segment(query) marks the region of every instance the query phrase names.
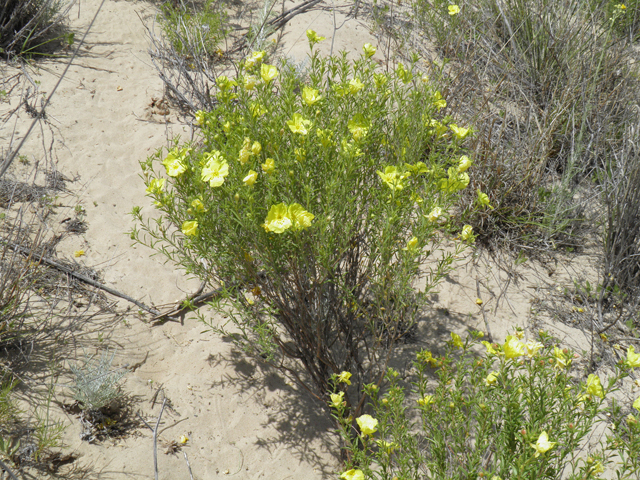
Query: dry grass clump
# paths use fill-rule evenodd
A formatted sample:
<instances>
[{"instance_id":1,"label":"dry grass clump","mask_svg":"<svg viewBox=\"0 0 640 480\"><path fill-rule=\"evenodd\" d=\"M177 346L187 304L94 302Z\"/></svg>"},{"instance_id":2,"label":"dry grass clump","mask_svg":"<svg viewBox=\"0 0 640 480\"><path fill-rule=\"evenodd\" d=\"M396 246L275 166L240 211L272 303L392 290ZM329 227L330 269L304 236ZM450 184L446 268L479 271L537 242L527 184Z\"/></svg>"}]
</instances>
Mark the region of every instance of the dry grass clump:
<instances>
[{"instance_id":1,"label":"dry grass clump","mask_svg":"<svg viewBox=\"0 0 640 480\"><path fill-rule=\"evenodd\" d=\"M44 53L50 48L65 38L71 44L73 37L64 31L64 23L68 12L74 2L66 2L62 0L6 0L0 7L0 57L10 58L19 55Z\"/></svg>"}]
</instances>

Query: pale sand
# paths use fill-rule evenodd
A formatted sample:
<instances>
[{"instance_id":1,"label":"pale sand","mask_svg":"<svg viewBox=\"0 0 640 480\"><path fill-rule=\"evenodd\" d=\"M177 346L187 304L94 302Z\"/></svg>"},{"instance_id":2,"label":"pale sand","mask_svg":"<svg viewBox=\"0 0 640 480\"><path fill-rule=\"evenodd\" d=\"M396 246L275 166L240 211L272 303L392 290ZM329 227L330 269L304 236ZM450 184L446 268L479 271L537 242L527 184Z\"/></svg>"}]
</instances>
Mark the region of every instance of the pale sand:
<instances>
[{"instance_id":1,"label":"pale sand","mask_svg":"<svg viewBox=\"0 0 640 480\"><path fill-rule=\"evenodd\" d=\"M133 226L128 213L135 204L151 210L140 176L138 162L166 143L166 133L190 136L190 126L181 125L174 113L165 118L148 107L154 98L162 98L162 84L147 55L148 42L141 20L152 22L153 6L143 2L107 0L86 42L47 111L57 131L55 148L59 170L68 177L78 175L79 181L68 185L74 194L62 198L61 219L78 203L84 206L89 229L84 235L67 237L58 247L58 257L69 258L80 248L87 253L79 261L102 272L107 285L153 306L177 301L196 290L200 282L189 279L160 257L150 257L151 249L132 247L126 232ZM337 440L317 404L274 372L255 365L217 336L206 332L194 315L187 315L184 325L170 322L154 328L142 322L133 308L103 341L118 347L115 365L134 364L147 358L139 368L127 375L123 390L135 400L135 408L153 425L160 406L151 407L150 400L157 386L162 385L175 411L164 411L162 439L175 441L183 434L190 438L186 450L195 479L229 477L253 479L331 479L339 467ZM467 266L446 281L435 298L435 314L420 324L420 343L436 348L449 338L450 330L462 332L469 328L486 329L476 303L475 277L479 275L493 294L482 288L494 339L502 340L513 325L528 326L530 302L538 276L509 289L494 316L493 312L504 278L498 280L498 269ZM130 437L93 444L79 440L80 427L74 415L66 415L65 451L80 455L76 463L91 479L153 478L152 433L143 427ZM312 28L328 39L316 48L329 54L334 19L329 11L315 10L295 17L284 30L280 52L301 61L309 50L304 30ZM356 56L365 42L378 43L363 20L348 20L336 33L334 52L344 49ZM183 455L165 455L162 446L158 454L161 479L189 478ZM79 19L76 7L71 13L71 23L78 42L97 8L100 0L83 0ZM64 61L42 61L36 74L44 92L49 92L64 67ZM23 150L24 155L38 154L41 140L36 132ZM97 335L89 329L80 343L97 351ZM562 326L558 334L577 342L581 334ZM28 118L23 113L20 123L23 132ZM337 14L338 26L344 21L344 14ZM58 401L69 401L61 392ZM120 300L122 310L130 305Z\"/></svg>"}]
</instances>

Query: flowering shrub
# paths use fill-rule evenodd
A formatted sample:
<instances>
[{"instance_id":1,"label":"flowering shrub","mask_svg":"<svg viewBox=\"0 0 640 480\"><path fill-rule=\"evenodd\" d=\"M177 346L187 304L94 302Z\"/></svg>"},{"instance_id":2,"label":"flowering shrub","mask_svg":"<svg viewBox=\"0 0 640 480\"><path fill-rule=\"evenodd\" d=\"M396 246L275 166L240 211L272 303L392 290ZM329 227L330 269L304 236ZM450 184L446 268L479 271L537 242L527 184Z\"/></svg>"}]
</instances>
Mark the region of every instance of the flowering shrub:
<instances>
[{"instance_id":1,"label":"flowering shrub","mask_svg":"<svg viewBox=\"0 0 640 480\"><path fill-rule=\"evenodd\" d=\"M444 356L438 357L427 351L418 352L415 364L417 379L413 393L417 398L412 408L407 405L403 388L398 383L398 373L390 368L385 375L390 385L383 395L377 385L365 385L374 414L358 417L359 434L353 435L354 427L341 400L341 378L333 377L337 393L331 394L330 404L338 421L349 459L341 479L478 479L595 479L607 468L615 470L619 479L636 478L640 469L640 400L619 402L612 395L632 368L640 366L640 355L631 347L606 382L594 373L585 379L575 378L576 372L571 372L573 352L554 346L551 338L542 331L537 340L522 341L523 332L517 331L502 346L483 341L487 351L481 355L475 354L482 332L476 332L465 342L454 333ZM607 435L597 448L585 448L585 443L595 424L610 421Z\"/></svg>"},{"instance_id":2,"label":"flowering shrub","mask_svg":"<svg viewBox=\"0 0 640 480\"><path fill-rule=\"evenodd\" d=\"M454 227L448 212L459 193L469 182L470 161L461 148L468 129L454 130L450 120L437 116L445 101L430 84L414 76L412 66L399 65L394 73L381 73L371 58L376 48L365 44L363 55L352 64L344 56L320 57L312 46L323 38L309 31L311 54L309 69L302 76L286 64L272 66L264 52L254 52L240 64L236 78L218 77L217 108L195 113L200 132L197 141L182 143L177 139L168 153L161 150L141 164L148 195L154 200L159 217L153 220L137 206L132 213L138 224L131 233L133 239L151 246L198 278L225 287L221 300L211 305L229 317L227 325L208 324L212 330L231 336L244 350L276 364L322 399L331 375L350 369L354 386L345 396L348 405L358 407L363 383L380 379L391 349L414 323L427 294L453 266L454 258L474 236L470 226L463 230L453 248L444 253L440 246ZM420 278L425 286L418 292L414 288Z\"/></svg>"}]
</instances>

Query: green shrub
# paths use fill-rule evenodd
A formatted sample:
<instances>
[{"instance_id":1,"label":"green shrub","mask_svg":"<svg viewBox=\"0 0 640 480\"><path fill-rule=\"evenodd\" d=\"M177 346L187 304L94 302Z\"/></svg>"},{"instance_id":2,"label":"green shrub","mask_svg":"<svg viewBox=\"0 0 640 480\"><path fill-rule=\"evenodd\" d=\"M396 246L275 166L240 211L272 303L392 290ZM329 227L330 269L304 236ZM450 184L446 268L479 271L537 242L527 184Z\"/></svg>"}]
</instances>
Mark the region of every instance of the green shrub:
<instances>
[{"instance_id":1,"label":"green shrub","mask_svg":"<svg viewBox=\"0 0 640 480\"><path fill-rule=\"evenodd\" d=\"M441 248L454 224L447 212L468 183L470 159L461 156L463 139L470 132L437 115L444 103L438 90L413 74L413 66L399 65L393 73L381 73L370 57L376 49L365 44L365 54L351 64L344 55L325 58L312 51L309 69L302 76L286 63L279 69L266 63L265 52L255 52L240 64L237 78L218 77L217 108L195 114L201 129L198 142L179 143L166 154L161 150L141 164L148 194L155 202L157 214L132 210L138 224L131 233L132 239L148 245L196 277L224 287L221 300L211 305L229 320L220 326L207 321L212 330L229 336L247 352L278 365L321 399L331 376L347 369L353 373L354 390L348 404L359 409L362 384L380 377L396 343L411 331L428 295L451 268L457 254L464 248L464 241L454 242L446 252ZM474 240L469 226L460 233L461 240ZM309 30L310 46L323 38Z\"/></svg>"},{"instance_id":2,"label":"green shrub","mask_svg":"<svg viewBox=\"0 0 640 480\"><path fill-rule=\"evenodd\" d=\"M489 195L493 209L479 210L470 220L483 243L505 238L512 244L538 244L545 247L561 243L579 248L578 232L593 225L584 212L591 206L583 201L584 191L592 188L593 173L603 168L606 159L616 155L627 125L636 123L637 84L629 64L630 56L624 44L612 33L615 19L604 4L591 1L511 0L483 0L471 3L460 3L457 13L449 11L449 2L417 0L412 4L418 36L432 38L443 61L432 69L448 81L450 112L457 117L469 119L476 127L476 135L471 146L475 152L476 170L471 187L464 197L465 205L469 204L469 194L479 189Z\"/></svg>"},{"instance_id":3,"label":"green shrub","mask_svg":"<svg viewBox=\"0 0 640 480\"><path fill-rule=\"evenodd\" d=\"M201 59L219 59L223 53L219 49L220 42L225 38L227 32L225 28L226 16L225 10L218 0L208 0L202 5L196 5L192 2L183 3L171 2L164 3L161 8L161 13L158 17L163 33L169 41L176 53L184 57L187 61L191 61L195 58Z\"/></svg>"},{"instance_id":4,"label":"green shrub","mask_svg":"<svg viewBox=\"0 0 640 480\"><path fill-rule=\"evenodd\" d=\"M404 388L400 386L397 372L389 368L386 377L389 385L384 393L377 385L366 385L372 414L356 418L357 430L342 401L344 386L336 376L330 404L340 425L339 431L344 441L348 459L342 478L348 480L381 479L532 479L596 479L606 468L615 471L619 479L637 479L640 466L640 400L619 402L613 394L632 367L640 367L640 356L629 346L626 362L622 360L606 381L593 373L582 379L571 371L574 352L560 348L542 331L537 341L521 342L522 331L508 337L503 345L485 343L486 354L478 355L475 348L483 333L476 332L464 342L454 333L443 357L438 357L427 351L419 352L415 364L417 379L414 385L412 406L407 405ZM605 439L597 445L586 444L596 425L601 423L608 427Z\"/></svg>"},{"instance_id":5,"label":"green shrub","mask_svg":"<svg viewBox=\"0 0 640 480\"><path fill-rule=\"evenodd\" d=\"M65 6L65 0L5 0L0 8L0 56L9 57L31 53L37 53L42 52L44 47L49 47L64 37L62 28L69 6Z\"/></svg>"}]
</instances>

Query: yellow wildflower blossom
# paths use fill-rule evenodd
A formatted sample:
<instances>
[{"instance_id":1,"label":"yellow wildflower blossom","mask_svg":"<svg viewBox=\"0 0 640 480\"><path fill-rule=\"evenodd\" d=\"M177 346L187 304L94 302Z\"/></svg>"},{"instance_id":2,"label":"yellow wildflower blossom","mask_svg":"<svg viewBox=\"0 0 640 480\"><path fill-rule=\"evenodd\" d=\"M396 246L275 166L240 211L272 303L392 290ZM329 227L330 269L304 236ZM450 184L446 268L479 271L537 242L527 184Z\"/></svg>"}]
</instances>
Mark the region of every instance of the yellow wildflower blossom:
<instances>
[{"instance_id":1,"label":"yellow wildflower blossom","mask_svg":"<svg viewBox=\"0 0 640 480\"><path fill-rule=\"evenodd\" d=\"M182 225L181 229L183 234L189 236L196 236L198 233L198 222L194 220L192 221L185 221Z\"/></svg>"},{"instance_id":2,"label":"yellow wildflower blossom","mask_svg":"<svg viewBox=\"0 0 640 480\"><path fill-rule=\"evenodd\" d=\"M301 114L298 113L294 113L291 120L289 120L286 122L290 129L293 133L297 133L303 135L307 135L308 131L311 125L311 121L303 118Z\"/></svg>"},{"instance_id":3,"label":"yellow wildflower blossom","mask_svg":"<svg viewBox=\"0 0 640 480\"><path fill-rule=\"evenodd\" d=\"M243 145L239 153L238 159L240 163L244 165L249 159L252 154L251 147L251 142L249 138L245 136L244 140Z\"/></svg>"},{"instance_id":4,"label":"yellow wildflower blossom","mask_svg":"<svg viewBox=\"0 0 640 480\"><path fill-rule=\"evenodd\" d=\"M83 250L78 250L74 252L74 257L78 258L85 255L85 251Z\"/></svg>"},{"instance_id":5,"label":"yellow wildflower blossom","mask_svg":"<svg viewBox=\"0 0 640 480\"><path fill-rule=\"evenodd\" d=\"M272 65L262 64L260 71L261 77L266 84L270 83L274 79L276 78L279 72L276 67Z\"/></svg>"},{"instance_id":6,"label":"yellow wildflower blossom","mask_svg":"<svg viewBox=\"0 0 640 480\"><path fill-rule=\"evenodd\" d=\"M530 340L525 343L525 353L527 357L531 358L536 355L539 350L544 346L543 344L537 341Z\"/></svg>"},{"instance_id":7,"label":"yellow wildflower blossom","mask_svg":"<svg viewBox=\"0 0 640 480\"><path fill-rule=\"evenodd\" d=\"M487 341L483 341L481 342L486 348L488 353L495 355L499 355L501 353L498 349L494 348L494 346Z\"/></svg>"},{"instance_id":8,"label":"yellow wildflower blossom","mask_svg":"<svg viewBox=\"0 0 640 480\"><path fill-rule=\"evenodd\" d=\"M261 165L262 171L266 174L270 174L274 172L275 170L275 163L274 159L270 158L267 158L263 164Z\"/></svg>"},{"instance_id":9,"label":"yellow wildflower blossom","mask_svg":"<svg viewBox=\"0 0 640 480\"><path fill-rule=\"evenodd\" d=\"M461 240L466 241L473 242L474 239L473 228L471 225L464 225L464 226L461 232L460 237Z\"/></svg>"},{"instance_id":10,"label":"yellow wildflower blossom","mask_svg":"<svg viewBox=\"0 0 640 480\"><path fill-rule=\"evenodd\" d=\"M635 353L635 351L634 346L629 346L627 352L627 359L626 363L631 367L640 367L640 354Z\"/></svg>"},{"instance_id":11,"label":"yellow wildflower blossom","mask_svg":"<svg viewBox=\"0 0 640 480\"><path fill-rule=\"evenodd\" d=\"M347 371L342 371L337 377L338 384L339 383L346 383L347 385L351 385L351 383L350 379L352 375L351 373Z\"/></svg>"},{"instance_id":12,"label":"yellow wildflower blossom","mask_svg":"<svg viewBox=\"0 0 640 480\"><path fill-rule=\"evenodd\" d=\"M186 156L191 150L191 148L185 148L179 149L176 147L169 152L166 158L162 162L166 169L167 173L170 177L177 177L186 171L187 167L186 160Z\"/></svg>"},{"instance_id":13,"label":"yellow wildflower blossom","mask_svg":"<svg viewBox=\"0 0 640 480\"><path fill-rule=\"evenodd\" d=\"M386 166L384 173L378 170L377 173L386 185L393 190L402 190L405 186L402 184L403 176L398 170L396 166Z\"/></svg>"},{"instance_id":14,"label":"yellow wildflower blossom","mask_svg":"<svg viewBox=\"0 0 640 480\"><path fill-rule=\"evenodd\" d=\"M426 395L416 401L421 406L427 406L434 402L434 398L433 395Z\"/></svg>"},{"instance_id":15,"label":"yellow wildflower blossom","mask_svg":"<svg viewBox=\"0 0 640 480\"><path fill-rule=\"evenodd\" d=\"M404 251L407 251L411 253L415 253L417 250L418 245L418 241L417 237L413 236L407 243L406 247L403 248Z\"/></svg>"},{"instance_id":16,"label":"yellow wildflower blossom","mask_svg":"<svg viewBox=\"0 0 640 480\"><path fill-rule=\"evenodd\" d=\"M331 404L330 405L335 408L338 408L342 406L344 399L344 392L338 392L340 393L330 395L331 400Z\"/></svg>"},{"instance_id":17,"label":"yellow wildflower blossom","mask_svg":"<svg viewBox=\"0 0 640 480\"><path fill-rule=\"evenodd\" d=\"M205 112L201 110L198 110L195 114L195 121L196 125L201 126L203 126L205 121Z\"/></svg>"},{"instance_id":18,"label":"yellow wildflower blossom","mask_svg":"<svg viewBox=\"0 0 640 480\"><path fill-rule=\"evenodd\" d=\"M161 178L153 178L150 182L146 190L146 192L152 194L156 194L161 193L164 187L165 183L165 179Z\"/></svg>"},{"instance_id":19,"label":"yellow wildflower blossom","mask_svg":"<svg viewBox=\"0 0 640 480\"><path fill-rule=\"evenodd\" d=\"M361 430L364 435L373 435L377 430L378 420L377 420L369 415L365 414L357 418L356 421Z\"/></svg>"},{"instance_id":20,"label":"yellow wildflower blossom","mask_svg":"<svg viewBox=\"0 0 640 480\"><path fill-rule=\"evenodd\" d=\"M243 78L243 85L245 89L245 90L249 91L254 89L256 85L258 80L256 76L254 75L248 75Z\"/></svg>"},{"instance_id":21,"label":"yellow wildflower blossom","mask_svg":"<svg viewBox=\"0 0 640 480\"><path fill-rule=\"evenodd\" d=\"M554 355L556 362L556 368L567 368L571 365L572 361L569 357L569 355L564 353L560 348L554 346Z\"/></svg>"},{"instance_id":22,"label":"yellow wildflower blossom","mask_svg":"<svg viewBox=\"0 0 640 480\"><path fill-rule=\"evenodd\" d=\"M505 358L509 359L516 358L520 356L524 355L525 348L523 343L519 341L517 337L509 335L506 339L503 349L505 354Z\"/></svg>"},{"instance_id":23,"label":"yellow wildflower blossom","mask_svg":"<svg viewBox=\"0 0 640 480\"><path fill-rule=\"evenodd\" d=\"M454 134L455 137L461 140L467 137L471 131L469 128L458 127L457 124L456 124L451 123L449 127Z\"/></svg>"},{"instance_id":24,"label":"yellow wildflower blossom","mask_svg":"<svg viewBox=\"0 0 640 480\"><path fill-rule=\"evenodd\" d=\"M211 187L220 187L224 182L224 178L228 175L229 171L228 163L222 156L220 152L216 150L212 153L204 153L203 158L206 163L202 170L201 177L202 181L209 182Z\"/></svg>"},{"instance_id":25,"label":"yellow wildflower blossom","mask_svg":"<svg viewBox=\"0 0 640 480\"><path fill-rule=\"evenodd\" d=\"M306 35L309 41L311 47L317 43L326 39L325 37L319 36L317 34L314 30L309 29L306 31Z\"/></svg>"},{"instance_id":26,"label":"yellow wildflower blossom","mask_svg":"<svg viewBox=\"0 0 640 480\"><path fill-rule=\"evenodd\" d=\"M451 332L452 346L455 348L464 348L464 345L461 338L457 333Z\"/></svg>"},{"instance_id":27,"label":"yellow wildflower blossom","mask_svg":"<svg viewBox=\"0 0 640 480\"><path fill-rule=\"evenodd\" d=\"M267 232L282 233L292 227L293 223L291 219L288 215L288 207L283 203L271 206L263 226Z\"/></svg>"},{"instance_id":28,"label":"yellow wildflower blossom","mask_svg":"<svg viewBox=\"0 0 640 480\"><path fill-rule=\"evenodd\" d=\"M196 213L204 213L206 210L204 205L200 199L194 199L191 203L192 210Z\"/></svg>"},{"instance_id":29,"label":"yellow wildflower blossom","mask_svg":"<svg viewBox=\"0 0 640 480\"><path fill-rule=\"evenodd\" d=\"M251 153L256 156L259 155L262 149L260 142L254 141L251 147Z\"/></svg>"},{"instance_id":30,"label":"yellow wildflower blossom","mask_svg":"<svg viewBox=\"0 0 640 480\"><path fill-rule=\"evenodd\" d=\"M480 189L477 189L477 198L476 203L480 206L487 206L493 210L495 208L494 207L490 205L490 200L487 194L483 193Z\"/></svg>"},{"instance_id":31,"label":"yellow wildflower blossom","mask_svg":"<svg viewBox=\"0 0 640 480\"><path fill-rule=\"evenodd\" d=\"M462 173L469 169L473 162L465 155L463 155L459 160L457 171L460 173Z\"/></svg>"},{"instance_id":32,"label":"yellow wildflower blossom","mask_svg":"<svg viewBox=\"0 0 640 480\"><path fill-rule=\"evenodd\" d=\"M369 122L366 120L362 114L356 114L348 123L348 128L356 142L367 136L370 126Z\"/></svg>"},{"instance_id":33,"label":"yellow wildflower blossom","mask_svg":"<svg viewBox=\"0 0 640 480\"><path fill-rule=\"evenodd\" d=\"M355 78L349 81L349 91L351 94L355 94L361 90L364 86L364 84L357 78Z\"/></svg>"},{"instance_id":34,"label":"yellow wildflower blossom","mask_svg":"<svg viewBox=\"0 0 640 480\"><path fill-rule=\"evenodd\" d=\"M637 410L640 411L640 397L639 397L633 402L632 407Z\"/></svg>"},{"instance_id":35,"label":"yellow wildflower blossom","mask_svg":"<svg viewBox=\"0 0 640 480\"><path fill-rule=\"evenodd\" d=\"M586 392L588 395L597 396L604 400L604 391L600 380L598 376L594 374L589 374L587 381Z\"/></svg>"},{"instance_id":36,"label":"yellow wildflower blossom","mask_svg":"<svg viewBox=\"0 0 640 480\"><path fill-rule=\"evenodd\" d=\"M250 170L247 175L243 178L243 183L247 186L251 186L256 182L257 178L258 175L256 171L252 170Z\"/></svg>"},{"instance_id":37,"label":"yellow wildflower blossom","mask_svg":"<svg viewBox=\"0 0 640 480\"><path fill-rule=\"evenodd\" d=\"M299 230L310 227L311 223L314 218L314 215L307 211L300 205L296 203L292 203L288 208L288 217L292 220L294 230Z\"/></svg>"},{"instance_id":38,"label":"yellow wildflower blossom","mask_svg":"<svg viewBox=\"0 0 640 480\"><path fill-rule=\"evenodd\" d=\"M366 57L366 58L370 58L371 57L375 54L377 49L372 45L369 43L367 43L363 45L363 50Z\"/></svg>"},{"instance_id":39,"label":"yellow wildflower blossom","mask_svg":"<svg viewBox=\"0 0 640 480\"><path fill-rule=\"evenodd\" d=\"M446 100L442 98L442 96L440 92L436 91L432 98L432 101L435 107L439 110L446 107L447 105Z\"/></svg>"},{"instance_id":40,"label":"yellow wildflower blossom","mask_svg":"<svg viewBox=\"0 0 640 480\"><path fill-rule=\"evenodd\" d=\"M497 372L490 372L485 379L485 385L487 386L495 385L498 379L497 374Z\"/></svg>"},{"instance_id":41,"label":"yellow wildflower blossom","mask_svg":"<svg viewBox=\"0 0 640 480\"><path fill-rule=\"evenodd\" d=\"M442 209L439 207L434 207L431 211L426 217L429 221L429 222L434 223L439 221L444 218Z\"/></svg>"},{"instance_id":42,"label":"yellow wildflower blossom","mask_svg":"<svg viewBox=\"0 0 640 480\"><path fill-rule=\"evenodd\" d=\"M309 106L313 105L319 101L322 100L323 96L319 94L319 90L309 87L305 86L301 95L304 102Z\"/></svg>"},{"instance_id":43,"label":"yellow wildflower blossom","mask_svg":"<svg viewBox=\"0 0 640 480\"><path fill-rule=\"evenodd\" d=\"M346 480L365 480L364 474L361 470L357 469L350 469L350 470L343 472L340 476L341 479Z\"/></svg>"},{"instance_id":44,"label":"yellow wildflower blossom","mask_svg":"<svg viewBox=\"0 0 640 480\"><path fill-rule=\"evenodd\" d=\"M264 58L266 54L266 52L262 51L258 51L254 52L249 56L245 62L245 68L249 69L249 70L253 68L253 67L261 62Z\"/></svg>"},{"instance_id":45,"label":"yellow wildflower blossom","mask_svg":"<svg viewBox=\"0 0 640 480\"><path fill-rule=\"evenodd\" d=\"M448 7L448 11L449 15L453 16L458 14L460 11L460 7L457 5L449 5Z\"/></svg>"},{"instance_id":46,"label":"yellow wildflower blossom","mask_svg":"<svg viewBox=\"0 0 640 480\"><path fill-rule=\"evenodd\" d=\"M551 449L555 446L557 442L549 442L548 434L544 430L539 436L535 444L530 444L532 448L536 449L535 457L539 457L540 455L545 453Z\"/></svg>"}]
</instances>

